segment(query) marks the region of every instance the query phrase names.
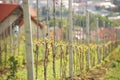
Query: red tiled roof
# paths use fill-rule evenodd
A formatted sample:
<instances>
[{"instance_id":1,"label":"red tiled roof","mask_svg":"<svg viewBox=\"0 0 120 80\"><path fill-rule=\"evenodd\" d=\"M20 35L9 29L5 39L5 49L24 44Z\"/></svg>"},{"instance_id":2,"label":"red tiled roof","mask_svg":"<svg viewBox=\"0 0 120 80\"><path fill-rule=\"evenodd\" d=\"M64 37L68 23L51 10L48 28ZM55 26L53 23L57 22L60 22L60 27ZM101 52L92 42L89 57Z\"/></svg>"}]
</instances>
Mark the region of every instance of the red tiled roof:
<instances>
[{"instance_id":1,"label":"red tiled roof","mask_svg":"<svg viewBox=\"0 0 120 80\"><path fill-rule=\"evenodd\" d=\"M44 26L45 25L41 22L38 23L36 19L32 16L31 17L32 21L42 29ZM23 16L21 16L21 18L19 22L19 26L21 27L24 23L23 18Z\"/></svg>"},{"instance_id":2,"label":"red tiled roof","mask_svg":"<svg viewBox=\"0 0 120 80\"><path fill-rule=\"evenodd\" d=\"M22 8L17 4L0 4L0 11L1 9L0 14L0 23L6 19L9 15L13 13L13 11L17 9L18 8L20 8L22 11ZM30 8L30 13L32 21L33 20L36 25L37 23L39 27L42 28L44 27L43 23L39 22L39 24L35 18L37 17L37 14L33 8ZM22 17L18 17L20 18L19 25L22 26L24 22L23 20L23 16L20 16Z\"/></svg>"},{"instance_id":3,"label":"red tiled roof","mask_svg":"<svg viewBox=\"0 0 120 80\"><path fill-rule=\"evenodd\" d=\"M36 24L41 28L45 27L43 26L45 25L41 22L38 22L32 15L31 18L34 22Z\"/></svg>"},{"instance_id":4,"label":"red tiled roof","mask_svg":"<svg viewBox=\"0 0 120 80\"><path fill-rule=\"evenodd\" d=\"M20 6L16 4L0 4L0 23L8 17L15 9L20 8Z\"/></svg>"}]
</instances>

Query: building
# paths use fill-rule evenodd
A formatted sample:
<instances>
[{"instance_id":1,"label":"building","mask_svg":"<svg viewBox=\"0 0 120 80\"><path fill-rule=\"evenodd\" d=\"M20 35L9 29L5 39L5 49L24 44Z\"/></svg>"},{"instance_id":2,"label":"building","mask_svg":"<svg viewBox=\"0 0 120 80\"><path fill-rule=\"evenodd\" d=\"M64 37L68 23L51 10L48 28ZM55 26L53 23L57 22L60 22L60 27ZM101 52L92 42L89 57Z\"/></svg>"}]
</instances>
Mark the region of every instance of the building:
<instances>
[{"instance_id":1,"label":"building","mask_svg":"<svg viewBox=\"0 0 120 80\"><path fill-rule=\"evenodd\" d=\"M22 7L16 4L0 4L0 10L2 10L0 13L0 35L3 35L5 33L10 34L10 28L11 26L13 30L16 25L20 27L18 28L21 28L21 30L24 30L23 26L24 27L23 15L23 11ZM37 27L39 27L40 34L39 32L40 35L41 33L44 34L42 33L46 31L41 32L43 31L41 30L44 30L44 26L43 23L37 21L37 15L35 11L33 10L35 9L30 8L30 12L32 27L33 35L36 35L37 34L36 30L37 32Z\"/></svg>"}]
</instances>

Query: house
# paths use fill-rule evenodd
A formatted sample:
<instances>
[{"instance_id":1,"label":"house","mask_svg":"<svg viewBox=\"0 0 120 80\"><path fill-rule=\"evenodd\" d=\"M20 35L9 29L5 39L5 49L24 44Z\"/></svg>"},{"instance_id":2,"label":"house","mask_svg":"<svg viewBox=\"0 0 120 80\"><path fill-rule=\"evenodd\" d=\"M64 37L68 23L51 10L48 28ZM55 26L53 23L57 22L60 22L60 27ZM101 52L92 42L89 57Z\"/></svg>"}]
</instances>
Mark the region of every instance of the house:
<instances>
[{"instance_id":1,"label":"house","mask_svg":"<svg viewBox=\"0 0 120 80\"><path fill-rule=\"evenodd\" d=\"M21 28L21 30L24 30L24 26L23 15L23 11L22 7L16 4L0 4L0 11L1 9L0 16L0 35L3 35L5 33L9 34L10 30L10 28L11 26L13 30L16 25L20 27L18 28ZM43 23L39 22L37 19L37 15L35 11L33 10L35 9L30 8L30 12L32 27L33 35L36 35L37 33L37 26L40 32L39 33L39 34L43 34L46 35L44 33L46 32L41 30L45 30L44 27Z\"/></svg>"},{"instance_id":2,"label":"house","mask_svg":"<svg viewBox=\"0 0 120 80\"><path fill-rule=\"evenodd\" d=\"M85 40L86 39L86 35L82 27L74 27L73 31L74 29L73 34L74 40Z\"/></svg>"},{"instance_id":3,"label":"house","mask_svg":"<svg viewBox=\"0 0 120 80\"><path fill-rule=\"evenodd\" d=\"M100 28L99 31L99 37L100 39L111 40L115 40L116 39L116 35L115 28Z\"/></svg>"},{"instance_id":4,"label":"house","mask_svg":"<svg viewBox=\"0 0 120 80\"><path fill-rule=\"evenodd\" d=\"M91 41L97 41L97 37L100 41L106 40L106 41L113 41L117 39L117 40L120 40L120 36L119 35L120 34L120 27L118 26L117 27L109 27L109 28L104 28L102 27L98 29L98 34L96 30L92 30L92 31L90 31L90 39L91 39ZM99 34L99 35L98 35Z\"/></svg>"},{"instance_id":5,"label":"house","mask_svg":"<svg viewBox=\"0 0 120 80\"><path fill-rule=\"evenodd\" d=\"M13 25L14 23L15 25L15 21L22 15L22 8L20 6L16 5L4 4L0 4L0 11L1 9L0 16L0 34L3 34L4 32L9 30L9 27Z\"/></svg>"}]
</instances>

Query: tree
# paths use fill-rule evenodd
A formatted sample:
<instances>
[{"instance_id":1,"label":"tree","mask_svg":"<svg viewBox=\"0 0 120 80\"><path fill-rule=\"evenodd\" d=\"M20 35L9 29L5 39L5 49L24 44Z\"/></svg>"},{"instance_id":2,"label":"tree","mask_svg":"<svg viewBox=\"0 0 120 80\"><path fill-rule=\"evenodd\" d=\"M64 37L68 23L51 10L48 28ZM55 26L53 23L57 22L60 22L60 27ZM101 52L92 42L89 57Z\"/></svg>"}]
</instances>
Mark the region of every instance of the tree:
<instances>
[{"instance_id":1,"label":"tree","mask_svg":"<svg viewBox=\"0 0 120 80\"><path fill-rule=\"evenodd\" d=\"M106 24L105 23L106 27L110 27L113 26L111 27L118 26L119 25L119 21L114 21L116 20L113 21L108 19L108 17L104 17L100 15L98 15L90 14L90 27L91 29L95 29L96 27L96 17L98 17L99 21L99 27L103 27L104 21ZM85 18L87 17L85 16L74 15L74 25L76 26L80 26L84 28L86 25Z\"/></svg>"}]
</instances>

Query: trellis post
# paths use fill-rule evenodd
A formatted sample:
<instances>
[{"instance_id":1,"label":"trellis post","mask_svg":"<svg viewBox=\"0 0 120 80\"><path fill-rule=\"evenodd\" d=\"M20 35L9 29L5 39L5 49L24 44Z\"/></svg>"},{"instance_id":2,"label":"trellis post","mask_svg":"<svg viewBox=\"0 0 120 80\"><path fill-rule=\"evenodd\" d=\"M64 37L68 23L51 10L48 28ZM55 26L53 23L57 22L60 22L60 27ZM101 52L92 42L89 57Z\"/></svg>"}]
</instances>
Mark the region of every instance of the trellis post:
<instances>
[{"instance_id":1,"label":"trellis post","mask_svg":"<svg viewBox=\"0 0 120 80\"><path fill-rule=\"evenodd\" d=\"M97 30L97 51L98 55L97 53L98 59L98 63L102 62L101 61L100 57L101 58L100 52L99 43L100 42L99 39L99 19L97 17L96 22L97 20L97 26L96 24Z\"/></svg>"},{"instance_id":2,"label":"trellis post","mask_svg":"<svg viewBox=\"0 0 120 80\"><path fill-rule=\"evenodd\" d=\"M32 39L32 35L31 22L30 14L29 5L29 0L23 0L23 5L24 17L24 21L25 33L25 37L26 49L26 53L27 67L27 80L34 80L34 65L33 52L33 48L32 43L33 45Z\"/></svg>"},{"instance_id":3,"label":"trellis post","mask_svg":"<svg viewBox=\"0 0 120 80\"><path fill-rule=\"evenodd\" d=\"M106 49L105 46L105 42L106 38L105 40L105 35L106 31L105 33L106 22L104 20L103 25L103 45L104 43L103 51L104 49L103 54L103 60L104 60L106 52L105 49Z\"/></svg>"},{"instance_id":4,"label":"trellis post","mask_svg":"<svg viewBox=\"0 0 120 80\"><path fill-rule=\"evenodd\" d=\"M69 52L69 73L70 77L73 77L73 51L72 47L73 37L73 22L72 17L73 19L72 14L72 0L69 0L69 17L68 15L69 19L68 17L69 21L68 25L69 29L69 41L70 45Z\"/></svg>"},{"instance_id":5,"label":"trellis post","mask_svg":"<svg viewBox=\"0 0 120 80\"><path fill-rule=\"evenodd\" d=\"M13 56L12 52L13 54L13 49L12 51L13 46L12 48L13 42L13 36L12 29L12 25L9 21L10 33L10 52Z\"/></svg>"},{"instance_id":6,"label":"trellis post","mask_svg":"<svg viewBox=\"0 0 120 80\"><path fill-rule=\"evenodd\" d=\"M90 68L90 64L91 66L90 61L91 63L90 58L90 50L89 46L90 40L90 31L89 22L90 24L89 19L89 11L87 9L87 0L86 1L86 31L87 35L86 33L87 39L86 37L87 41L87 47L88 45L87 54L87 65L86 63L87 72Z\"/></svg>"}]
</instances>

